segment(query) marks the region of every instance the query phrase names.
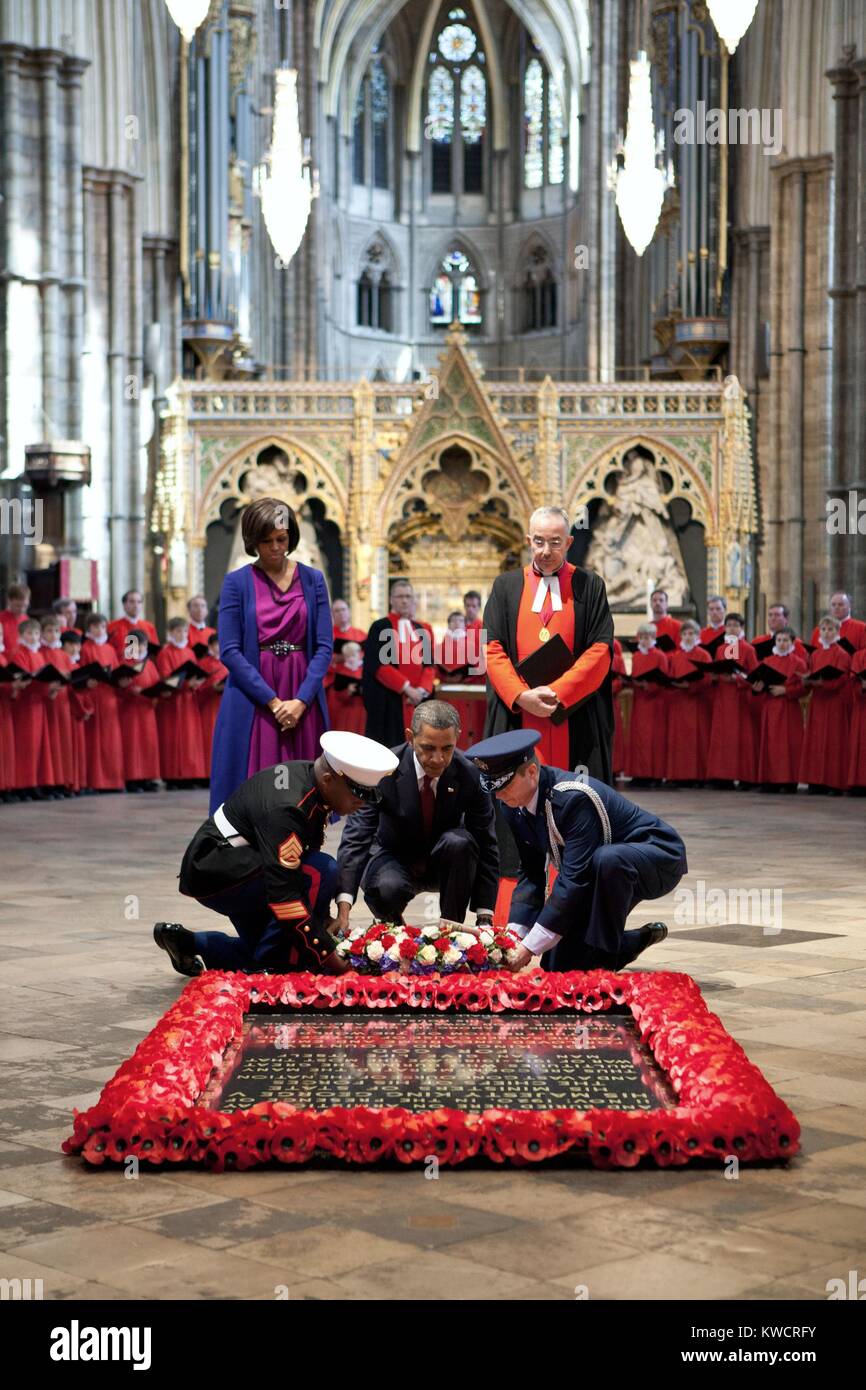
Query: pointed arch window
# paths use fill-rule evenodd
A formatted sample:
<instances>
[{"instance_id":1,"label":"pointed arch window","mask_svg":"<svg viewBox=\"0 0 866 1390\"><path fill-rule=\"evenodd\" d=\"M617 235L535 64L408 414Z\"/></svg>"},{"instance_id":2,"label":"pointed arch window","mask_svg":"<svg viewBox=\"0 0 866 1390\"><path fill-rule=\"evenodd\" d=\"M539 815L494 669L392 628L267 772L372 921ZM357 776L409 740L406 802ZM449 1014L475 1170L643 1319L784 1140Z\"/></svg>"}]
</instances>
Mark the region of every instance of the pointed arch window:
<instances>
[{"instance_id":1,"label":"pointed arch window","mask_svg":"<svg viewBox=\"0 0 866 1390\"><path fill-rule=\"evenodd\" d=\"M384 333L394 332L395 308L395 290L393 260L389 249L384 241L374 240L367 248L361 264L361 269L357 283L357 323L359 327L372 328Z\"/></svg>"},{"instance_id":2,"label":"pointed arch window","mask_svg":"<svg viewBox=\"0 0 866 1390\"><path fill-rule=\"evenodd\" d=\"M460 247L452 247L444 258L431 286L429 300L429 313L431 325L435 327L446 327L456 319L466 326L479 326L482 322L482 300L477 273L469 258Z\"/></svg>"},{"instance_id":3,"label":"pointed arch window","mask_svg":"<svg viewBox=\"0 0 866 1390\"><path fill-rule=\"evenodd\" d=\"M539 188L545 183L557 185L564 181L564 126L562 102L558 88L538 57L532 56L525 66L523 86L524 187L531 189Z\"/></svg>"},{"instance_id":4,"label":"pointed arch window","mask_svg":"<svg viewBox=\"0 0 866 1390\"><path fill-rule=\"evenodd\" d=\"M371 183L377 188L387 189L390 185L389 151L391 124L391 86L385 63L375 55L359 86L354 115L352 161L354 183L364 185Z\"/></svg>"},{"instance_id":5,"label":"pointed arch window","mask_svg":"<svg viewBox=\"0 0 866 1390\"><path fill-rule=\"evenodd\" d=\"M528 255L521 285L521 332L534 332L555 329L557 324L558 284L546 249L542 246L534 246Z\"/></svg>"},{"instance_id":6,"label":"pointed arch window","mask_svg":"<svg viewBox=\"0 0 866 1390\"><path fill-rule=\"evenodd\" d=\"M487 101L486 58L466 9L455 7L443 12L444 24L438 32L428 59L427 109L425 119L425 134L431 145L431 192L436 193L482 193L484 186L484 150L487 121Z\"/></svg>"}]
</instances>

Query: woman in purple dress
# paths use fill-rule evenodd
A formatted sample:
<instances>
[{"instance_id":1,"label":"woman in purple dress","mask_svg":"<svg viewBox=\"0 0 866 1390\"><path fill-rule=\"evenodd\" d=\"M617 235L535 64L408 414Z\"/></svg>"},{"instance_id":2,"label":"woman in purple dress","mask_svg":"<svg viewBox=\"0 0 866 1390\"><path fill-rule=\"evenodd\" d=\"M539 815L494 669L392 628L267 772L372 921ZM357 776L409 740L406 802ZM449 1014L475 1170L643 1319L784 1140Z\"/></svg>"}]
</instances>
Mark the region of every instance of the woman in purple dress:
<instances>
[{"instance_id":1,"label":"woman in purple dress","mask_svg":"<svg viewBox=\"0 0 866 1390\"><path fill-rule=\"evenodd\" d=\"M299 540L299 525L289 505L269 497L250 504L243 516L242 532L246 553L256 556L256 562L226 576L220 598L219 633L221 658L229 673L214 734L211 777L211 811L218 807L237 786L260 769L291 760L314 760L319 754L319 736L329 727L323 682L333 651L333 625L324 577L319 571L289 559Z\"/></svg>"}]
</instances>

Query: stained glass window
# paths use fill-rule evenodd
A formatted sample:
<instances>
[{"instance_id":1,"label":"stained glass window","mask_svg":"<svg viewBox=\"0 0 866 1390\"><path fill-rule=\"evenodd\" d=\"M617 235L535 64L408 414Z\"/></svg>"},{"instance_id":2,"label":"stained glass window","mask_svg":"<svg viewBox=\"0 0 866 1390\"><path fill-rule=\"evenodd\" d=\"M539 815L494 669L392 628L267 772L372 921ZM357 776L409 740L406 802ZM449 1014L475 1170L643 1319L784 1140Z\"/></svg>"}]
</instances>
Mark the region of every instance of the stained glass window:
<instances>
[{"instance_id":1,"label":"stained glass window","mask_svg":"<svg viewBox=\"0 0 866 1390\"><path fill-rule=\"evenodd\" d=\"M541 63L533 57L526 67L524 82L524 181L527 188L539 188L544 179L544 76Z\"/></svg>"},{"instance_id":2,"label":"stained glass window","mask_svg":"<svg viewBox=\"0 0 866 1390\"><path fill-rule=\"evenodd\" d=\"M373 167L374 186L380 188L388 188L388 143L390 91L387 73L381 61L376 61L372 68L370 88L371 92L372 118Z\"/></svg>"},{"instance_id":3,"label":"stained glass window","mask_svg":"<svg viewBox=\"0 0 866 1390\"><path fill-rule=\"evenodd\" d=\"M557 87L548 77L548 182L553 185L562 183L564 175L563 121L562 104Z\"/></svg>"},{"instance_id":4,"label":"stained glass window","mask_svg":"<svg viewBox=\"0 0 866 1390\"><path fill-rule=\"evenodd\" d=\"M464 273L470 269L470 262L463 251L459 249L452 249L446 256L442 262L443 268L447 272L451 273L456 272Z\"/></svg>"},{"instance_id":5,"label":"stained glass window","mask_svg":"<svg viewBox=\"0 0 866 1390\"><path fill-rule=\"evenodd\" d=\"M472 56L477 45L474 33L466 24L457 22L447 25L439 35L438 46L441 53L447 60L455 63L468 61Z\"/></svg>"},{"instance_id":6,"label":"stained glass window","mask_svg":"<svg viewBox=\"0 0 866 1390\"><path fill-rule=\"evenodd\" d=\"M453 291L451 279L447 274L440 274L434 280L430 293L430 318L432 323L448 325L452 318Z\"/></svg>"},{"instance_id":7,"label":"stained glass window","mask_svg":"<svg viewBox=\"0 0 866 1390\"><path fill-rule=\"evenodd\" d=\"M469 324L477 324L481 322L481 308L480 295L475 276L470 274L463 277L459 291L459 318L462 323Z\"/></svg>"},{"instance_id":8,"label":"stained glass window","mask_svg":"<svg viewBox=\"0 0 866 1390\"><path fill-rule=\"evenodd\" d=\"M453 247L441 261L442 272L436 276L430 291L430 320L433 325L447 326L455 317L468 326L482 323L481 297L477 279L469 259L461 248Z\"/></svg>"},{"instance_id":9,"label":"stained glass window","mask_svg":"<svg viewBox=\"0 0 866 1390\"><path fill-rule=\"evenodd\" d=\"M464 142L473 144L480 140L486 123L486 86L483 74L478 66L470 65L463 73L461 81L460 108L460 116Z\"/></svg>"},{"instance_id":10,"label":"stained glass window","mask_svg":"<svg viewBox=\"0 0 866 1390\"><path fill-rule=\"evenodd\" d=\"M452 74L444 67L440 65L435 67L431 75L428 90L428 100L427 133L431 140L450 143L454 120L454 84Z\"/></svg>"}]
</instances>

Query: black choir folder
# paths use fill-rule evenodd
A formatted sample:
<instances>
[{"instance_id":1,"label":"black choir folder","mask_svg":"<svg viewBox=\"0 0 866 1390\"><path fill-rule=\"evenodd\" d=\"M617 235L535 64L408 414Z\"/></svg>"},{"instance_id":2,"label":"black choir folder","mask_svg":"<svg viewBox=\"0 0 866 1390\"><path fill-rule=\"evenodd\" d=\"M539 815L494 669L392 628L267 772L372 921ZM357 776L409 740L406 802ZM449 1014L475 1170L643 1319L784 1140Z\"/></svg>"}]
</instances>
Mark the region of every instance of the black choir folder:
<instances>
[{"instance_id":1,"label":"black choir folder","mask_svg":"<svg viewBox=\"0 0 866 1390\"><path fill-rule=\"evenodd\" d=\"M559 634L554 634L547 642L542 644L538 649L516 665L515 669L518 675L525 680L531 689L550 684L564 674L575 663L575 656ZM560 725L584 703L588 696L567 708L560 703L551 716L551 724Z\"/></svg>"}]
</instances>

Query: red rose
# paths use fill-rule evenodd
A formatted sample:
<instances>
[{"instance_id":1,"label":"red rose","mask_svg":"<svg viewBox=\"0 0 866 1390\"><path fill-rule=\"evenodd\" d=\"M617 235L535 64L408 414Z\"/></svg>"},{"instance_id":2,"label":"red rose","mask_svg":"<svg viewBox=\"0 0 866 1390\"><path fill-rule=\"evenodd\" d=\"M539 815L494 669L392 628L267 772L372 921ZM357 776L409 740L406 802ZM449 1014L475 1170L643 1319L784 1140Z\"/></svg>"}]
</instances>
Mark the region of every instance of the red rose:
<instances>
[{"instance_id":1,"label":"red rose","mask_svg":"<svg viewBox=\"0 0 866 1390\"><path fill-rule=\"evenodd\" d=\"M385 932L381 938L381 942L385 950L387 950L396 942L396 937L391 932Z\"/></svg>"},{"instance_id":2,"label":"red rose","mask_svg":"<svg viewBox=\"0 0 866 1390\"><path fill-rule=\"evenodd\" d=\"M449 949L451 944L450 939L446 936L440 936L435 943L435 948L439 954L443 955Z\"/></svg>"},{"instance_id":3,"label":"red rose","mask_svg":"<svg viewBox=\"0 0 866 1390\"><path fill-rule=\"evenodd\" d=\"M410 938L405 938L401 943L399 949L400 958L408 960L414 959L418 953L419 947L416 941Z\"/></svg>"},{"instance_id":4,"label":"red rose","mask_svg":"<svg viewBox=\"0 0 866 1390\"><path fill-rule=\"evenodd\" d=\"M470 947L466 953L467 959L472 963L479 966L484 966L487 962L488 958L486 948L479 942Z\"/></svg>"}]
</instances>

